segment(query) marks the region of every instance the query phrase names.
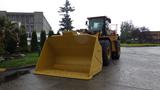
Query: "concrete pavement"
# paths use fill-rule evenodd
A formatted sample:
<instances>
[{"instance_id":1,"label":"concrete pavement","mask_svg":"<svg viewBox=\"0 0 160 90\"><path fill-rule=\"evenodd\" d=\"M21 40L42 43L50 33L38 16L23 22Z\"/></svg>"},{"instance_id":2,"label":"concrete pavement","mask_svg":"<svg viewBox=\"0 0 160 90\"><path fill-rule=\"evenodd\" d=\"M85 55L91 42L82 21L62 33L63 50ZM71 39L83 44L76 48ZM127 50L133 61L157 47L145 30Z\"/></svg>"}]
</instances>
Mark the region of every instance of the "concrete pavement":
<instances>
[{"instance_id":1,"label":"concrete pavement","mask_svg":"<svg viewBox=\"0 0 160 90\"><path fill-rule=\"evenodd\" d=\"M64 78L54 77L49 76L35 75L32 73L24 75L16 79L1 84L0 86L0 90L160 90L160 47L123 47L122 50L120 61L116 61L115 64L111 64L110 66L106 67L104 67L102 72L97 75L91 80L81 80Z\"/></svg>"}]
</instances>

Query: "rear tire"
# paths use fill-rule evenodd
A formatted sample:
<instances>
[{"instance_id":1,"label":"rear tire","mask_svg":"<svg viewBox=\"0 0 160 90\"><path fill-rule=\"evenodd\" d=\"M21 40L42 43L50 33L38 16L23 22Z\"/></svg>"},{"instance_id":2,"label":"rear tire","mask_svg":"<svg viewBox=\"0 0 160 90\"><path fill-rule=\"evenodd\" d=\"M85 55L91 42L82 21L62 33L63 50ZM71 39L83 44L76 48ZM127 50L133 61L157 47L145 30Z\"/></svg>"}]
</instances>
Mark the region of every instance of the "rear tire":
<instances>
[{"instance_id":1,"label":"rear tire","mask_svg":"<svg viewBox=\"0 0 160 90\"><path fill-rule=\"evenodd\" d=\"M112 52L112 59L115 60L119 60L120 56L120 50L121 52L120 47L120 42L118 41L114 44L116 44L116 52Z\"/></svg>"},{"instance_id":2,"label":"rear tire","mask_svg":"<svg viewBox=\"0 0 160 90\"><path fill-rule=\"evenodd\" d=\"M111 58L111 53L112 55L111 50L111 45L109 41L107 40L103 40L102 42L101 40L102 50L102 54L103 62L103 66L106 66L110 64Z\"/></svg>"}]
</instances>

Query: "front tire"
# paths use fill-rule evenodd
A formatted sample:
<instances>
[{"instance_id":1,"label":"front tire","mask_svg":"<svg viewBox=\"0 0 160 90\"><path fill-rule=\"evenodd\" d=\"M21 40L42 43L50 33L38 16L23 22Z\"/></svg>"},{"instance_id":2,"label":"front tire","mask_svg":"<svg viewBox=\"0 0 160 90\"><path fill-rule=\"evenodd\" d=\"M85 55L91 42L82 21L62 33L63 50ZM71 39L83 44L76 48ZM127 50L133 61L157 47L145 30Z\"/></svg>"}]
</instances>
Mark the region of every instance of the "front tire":
<instances>
[{"instance_id":1,"label":"front tire","mask_svg":"<svg viewBox=\"0 0 160 90\"><path fill-rule=\"evenodd\" d=\"M107 40L103 40L102 42L101 40L102 50L102 54L103 62L103 66L106 66L110 64L111 58L111 53L112 55L111 50L111 45L109 41Z\"/></svg>"}]
</instances>

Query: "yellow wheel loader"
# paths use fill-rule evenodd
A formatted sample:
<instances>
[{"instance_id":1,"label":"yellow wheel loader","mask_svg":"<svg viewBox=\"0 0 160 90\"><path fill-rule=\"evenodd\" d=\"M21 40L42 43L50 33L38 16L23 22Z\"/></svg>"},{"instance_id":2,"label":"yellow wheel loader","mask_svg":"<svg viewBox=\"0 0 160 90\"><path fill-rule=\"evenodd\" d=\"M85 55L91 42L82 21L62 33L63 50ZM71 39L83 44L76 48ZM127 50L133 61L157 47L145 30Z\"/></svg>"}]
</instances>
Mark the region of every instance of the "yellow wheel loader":
<instances>
[{"instance_id":1,"label":"yellow wheel loader","mask_svg":"<svg viewBox=\"0 0 160 90\"><path fill-rule=\"evenodd\" d=\"M119 59L120 55L120 45L118 33L117 35L115 31L111 31L109 28L109 24L111 23L111 19L105 16L101 16L99 17L94 17L88 18L89 23L88 24L88 30L83 30L79 33L74 31L70 32L65 32L64 31L62 35L54 35L50 37L46 40L40 55L38 62L36 66L35 73L38 74L54 76L63 77L73 78L82 79L90 79L96 74L102 70L102 66L105 66L109 64L111 60L111 58L114 59Z\"/></svg>"}]
</instances>

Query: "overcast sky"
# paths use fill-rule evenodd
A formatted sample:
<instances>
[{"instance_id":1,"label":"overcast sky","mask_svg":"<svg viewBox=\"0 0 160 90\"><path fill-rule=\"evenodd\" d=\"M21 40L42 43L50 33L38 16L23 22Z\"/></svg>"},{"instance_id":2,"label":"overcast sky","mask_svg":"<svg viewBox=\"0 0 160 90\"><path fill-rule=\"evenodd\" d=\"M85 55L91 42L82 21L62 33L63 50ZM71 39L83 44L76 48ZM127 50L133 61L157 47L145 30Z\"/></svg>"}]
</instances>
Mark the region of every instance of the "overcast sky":
<instances>
[{"instance_id":1,"label":"overcast sky","mask_svg":"<svg viewBox=\"0 0 160 90\"><path fill-rule=\"evenodd\" d=\"M104 15L109 17L112 19L112 23L114 24L118 24L120 27L121 22L124 21L132 20L132 21L135 26L144 26L148 27L151 31L155 31L160 30L160 12L159 14L160 6L160 1L158 0L69 0L72 6L74 6L76 10L71 15L72 19L74 20L73 25L76 29L85 28L86 28L85 23L87 17L100 16ZM59 29L59 21L61 17L59 15L57 11L58 11L60 6L64 6L63 5L65 2L65 0L0 0L0 10L4 10L10 12L28 12L39 11L43 11L45 16L55 32Z\"/></svg>"}]
</instances>

